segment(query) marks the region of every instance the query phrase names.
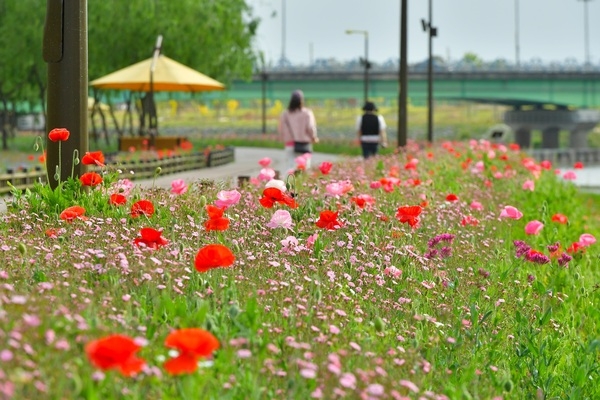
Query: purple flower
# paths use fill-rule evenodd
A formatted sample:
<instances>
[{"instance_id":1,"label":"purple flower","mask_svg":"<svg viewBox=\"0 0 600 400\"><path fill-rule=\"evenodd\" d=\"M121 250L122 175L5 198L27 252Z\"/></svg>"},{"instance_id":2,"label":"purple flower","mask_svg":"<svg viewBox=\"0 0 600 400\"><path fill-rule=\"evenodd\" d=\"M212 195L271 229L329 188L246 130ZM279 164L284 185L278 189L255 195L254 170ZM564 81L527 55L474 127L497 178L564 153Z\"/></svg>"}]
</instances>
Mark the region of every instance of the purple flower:
<instances>
[{"instance_id":1,"label":"purple flower","mask_svg":"<svg viewBox=\"0 0 600 400\"><path fill-rule=\"evenodd\" d=\"M569 262L570 260L571 262L572 258L569 254L565 253L562 253L558 260L558 264L561 266L566 267Z\"/></svg>"},{"instance_id":2,"label":"purple flower","mask_svg":"<svg viewBox=\"0 0 600 400\"><path fill-rule=\"evenodd\" d=\"M550 261L549 257L538 251L531 249L525 253L525 260L533 262L537 264L546 264L550 262Z\"/></svg>"},{"instance_id":3,"label":"purple flower","mask_svg":"<svg viewBox=\"0 0 600 400\"><path fill-rule=\"evenodd\" d=\"M531 249L531 247L524 242L519 240L516 240L512 242L516 248L515 250L515 254L516 258L519 258L528 253Z\"/></svg>"},{"instance_id":4,"label":"purple flower","mask_svg":"<svg viewBox=\"0 0 600 400\"><path fill-rule=\"evenodd\" d=\"M440 254L441 258L447 258L451 256L452 254L452 248L447 246L445 246L440 250Z\"/></svg>"},{"instance_id":5,"label":"purple flower","mask_svg":"<svg viewBox=\"0 0 600 400\"><path fill-rule=\"evenodd\" d=\"M429 241L427 246L431 248L435 246L439 243L443 241L444 242L452 243L452 242L455 237L455 235L447 233L445 233L436 236L430 240Z\"/></svg>"}]
</instances>

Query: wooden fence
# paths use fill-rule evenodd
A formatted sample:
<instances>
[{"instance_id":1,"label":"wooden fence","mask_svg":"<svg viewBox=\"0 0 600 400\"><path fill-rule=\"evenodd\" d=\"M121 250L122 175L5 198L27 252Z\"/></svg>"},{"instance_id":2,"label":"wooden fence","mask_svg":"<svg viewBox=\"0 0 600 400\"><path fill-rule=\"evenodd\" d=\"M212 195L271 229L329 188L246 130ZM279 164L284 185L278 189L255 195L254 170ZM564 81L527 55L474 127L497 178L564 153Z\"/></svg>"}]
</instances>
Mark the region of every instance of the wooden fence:
<instances>
[{"instance_id":1,"label":"wooden fence","mask_svg":"<svg viewBox=\"0 0 600 400\"><path fill-rule=\"evenodd\" d=\"M160 175L174 174L179 172L214 167L227 164L233 162L235 158L233 147L227 147L221 150L216 150L209 152L201 152L153 159L139 160L132 160L117 162L106 162L110 168L117 168L123 172L130 180L141 179L146 179L154 177L158 167L161 169ZM46 171L38 167L37 169L30 171L18 171L4 174L0 174L0 196L9 193L12 189L8 183L19 189L23 190L32 188L36 182L46 182ZM96 170L97 166L89 169Z\"/></svg>"}]
</instances>

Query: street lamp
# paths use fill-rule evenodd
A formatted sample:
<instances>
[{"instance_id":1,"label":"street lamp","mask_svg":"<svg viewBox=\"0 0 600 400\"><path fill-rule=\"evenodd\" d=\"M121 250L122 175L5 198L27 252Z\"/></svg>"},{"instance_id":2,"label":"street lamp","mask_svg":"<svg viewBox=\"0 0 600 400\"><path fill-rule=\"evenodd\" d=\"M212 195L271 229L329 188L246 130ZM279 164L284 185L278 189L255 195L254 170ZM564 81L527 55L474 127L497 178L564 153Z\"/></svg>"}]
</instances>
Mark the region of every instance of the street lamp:
<instances>
[{"instance_id":1,"label":"street lamp","mask_svg":"<svg viewBox=\"0 0 600 400\"><path fill-rule=\"evenodd\" d=\"M432 0L429 0L429 12L428 21L421 20L423 30L429 33L428 64L428 124L427 139L429 143L433 142L433 68L432 45L432 38L437 36L437 28L432 26Z\"/></svg>"},{"instance_id":2,"label":"street lamp","mask_svg":"<svg viewBox=\"0 0 600 400\"><path fill-rule=\"evenodd\" d=\"M516 65L517 69L520 69L520 56L519 23L519 0L515 0L515 55Z\"/></svg>"},{"instance_id":3,"label":"street lamp","mask_svg":"<svg viewBox=\"0 0 600 400\"><path fill-rule=\"evenodd\" d=\"M585 67L586 69L590 67L590 63L589 42L589 35L588 12L588 3L592 0L578 0L584 2L584 26L585 60Z\"/></svg>"},{"instance_id":4,"label":"street lamp","mask_svg":"<svg viewBox=\"0 0 600 400\"><path fill-rule=\"evenodd\" d=\"M365 53L364 59L360 59L362 65L363 64L365 68L364 73L364 102L366 103L368 100L368 96L369 78L368 71L370 67L370 64L368 60L368 31L364 30L346 30L345 33L348 34L360 34L364 35Z\"/></svg>"},{"instance_id":5,"label":"street lamp","mask_svg":"<svg viewBox=\"0 0 600 400\"><path fill-rule=\"evenodd\" d=\"M397 139L397 147L405 147L407 143L407 72L408 68L407 57L407 50L408 46L407 39L407 15L408 8L407 6L408 0L401 0L400 15L400 42L399 75L399 101Z\"/></svg>"}]
</instances>

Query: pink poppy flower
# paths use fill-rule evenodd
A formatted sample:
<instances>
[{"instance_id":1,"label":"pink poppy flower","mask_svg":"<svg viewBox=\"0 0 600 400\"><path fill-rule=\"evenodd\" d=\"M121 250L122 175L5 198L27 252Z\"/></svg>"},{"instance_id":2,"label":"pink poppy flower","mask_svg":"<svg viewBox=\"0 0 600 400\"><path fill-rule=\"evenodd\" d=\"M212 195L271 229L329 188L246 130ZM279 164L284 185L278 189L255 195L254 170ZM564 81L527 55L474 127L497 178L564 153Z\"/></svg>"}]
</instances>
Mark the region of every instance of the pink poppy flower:
<instances>
[{"instance_id":1,"label":"pink poppy flower","mask_svg":"<svg viewBox=\"0 0 600 400\"><path fill-rule=\"evenodd\" d=\"M290 213L286 210L277 210L272 216L270 222L266 224L266 226L273 229L278 228L283 228L288 229L292 228L293 224L292 218Z\"/></svg>"},{"instance_id":2,"label":"pink poppy flower","mask_svg":"<svg viewBox=\"0 0 600 400\"><path fill-rule=\"evenodd\" d=\"M579 239L579 244L586 247L596 243L596 239L593 235L586 233L585 233L581 235Z\"/></svg>"},{"instance_id":3,"label":"pink poppy flower","mask_svg":"<svg viewBox=\"0 0 600 400\"><path fill-rule=\"evenodd\" d=\"M529 235L536 235L540 233L544 226L545 225L541 222L537 220L533 220L533 221L528 222L525 227L525 233Z\"/></svg>"},{"instance_id":4,"label":"pink poppy flower","mask_svg":"<svg viewBox=\"0 0 600 400\"><path fill-rule=\"evenodd\" d=\"M298 246L299 244L299 242L297 238L293 236L289 236L284 239L280 241L280 242L285 249L292 249Z\"/></svg>"},{"instance_id":5,"label":"pink poppy flower","mask_svg":"<svg viewBox=\"0 0 600 400\"><path fill-rule=\"evenodd\" d=\"M500 216L502 218L508 218L518 220L523 217L523 213L521 212L516 208L512 206L505 206L503 210L501 211Z\"/></svg>"},{"instance_id":6,"label":"pink poppy flower","mask_svg":"<svg viewBox=\"0 0 600 400\"><path fill-rule=\"evenodd\" d=\"M264 168L268 168L272 161L269 157L264 157L258 161L259 165L260 165Z\"/></svg>"},{"instance_id":7,"label":"pink poppy flower","mask_svg":"<svg viewBox=\"0 0 600 400\"><path fill-rule=\"evenodd\" d=\"M306 241L306 245L308 248L312 248L314 245L314 244L318 238L318 233L316 233L314 234L309 236Z\"/></svg>"},{"instance_id":8,"label":"pink poppy flower","mask_svg":"<svg viewBox=\"0 0 600 400\"><path fill-rule=\"evenodd\" d=\"M328 195L337 197L338 196L342 195L344 192L344 187L343 183L339 182L333 182L326 185L326 191Z\"/></svg>"},{"instance_id":9,"label":"pink poppy flower","mask_svg":"<svg viewBox=\"0 0 600 400\"><path fill-rule=\"evenodd\" d=\"M477 201L473 201L470 205L470 207L471 209L480 211L483 210L483 205L481 203Z\"/></svg>"},{"instance_id":10,"label":"pink poppy flower","mask_svg":"<svg viewBox=\"0 0 600 400\"><path fill-rule=\"evenodd\" d=\"M268 181L274 178L275 176L276 175L274 170L270 168L264 168L260 170L258 177L259 180L264 181Z\"/></svg>"},{"instance_id":11,"label":"pink poppy flower","mask_svg":"<svg viewBox=\"0 0 600 400\"><path fill-rule=\"evenodd\" d=\"M183 179L176 179L171 182L171 192L172 194L181 195L188 191L188 187L187 185Z\"/></svg>"},{"instance_id":12,"label":"pink poppy flower","mask_svg":"<svg viewBox=\"0 0 600 400\"><path fill-rule=\"evenodd\" d=\"M295 158L297 169L301 170L305 170L309 168L310 168L311 153L306 153L302 155Z\"/></svg>"},{"instance_id":13,"label":"pink poppy flower","mask_svg":"<svg viewBox=\"0 0 600 400\"><path fill-rule=\"evenodd\" d=\"M119 193L125 196L129 196L135 185L131 180L127 179L119 179L113 187L113 193Z\"/></svg>"},{"instance_id":14,"label":"pink poppy flower","mask_svg":"<svg viewBox=\"0 0 600 400\"><path fill-rule=\"evenodd\" d=\"M522 188L523 190L527 190L534 191L535 187L535 184L533 180L527 180L523 183Z\"/></svg>"},{"instance_id":15,"label":"pink poppy flower","mask_svg":"<svg viewBox=\"0 0 600 400\"><path fill-rule=\"evenodd\" d=\"M563 174L563 179L568 180L575 180L577 179L577 175L572 171L567 171L567 172Z\"/></svg>"},{"instance_id":16,"label":"pink poppy flower","mask_svg":"<svg viewBox=\"0 0 600 400\"><path fill-rule=\"evenodd\" d=\"M229 191L223 190L217 193L217 200L214 202L215 206L222 208L227 208L235 205L239 202L241 198L241 193L234 189Z\"/></svg>"}]
</instances>

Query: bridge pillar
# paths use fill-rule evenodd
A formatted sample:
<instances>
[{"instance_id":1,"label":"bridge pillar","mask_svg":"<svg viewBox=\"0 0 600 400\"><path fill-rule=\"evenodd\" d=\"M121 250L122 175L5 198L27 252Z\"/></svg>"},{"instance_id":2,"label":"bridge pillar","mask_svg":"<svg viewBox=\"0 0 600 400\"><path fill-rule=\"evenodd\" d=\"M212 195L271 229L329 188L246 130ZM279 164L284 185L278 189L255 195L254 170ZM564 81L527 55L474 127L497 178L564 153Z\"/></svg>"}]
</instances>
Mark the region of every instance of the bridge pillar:
<instances>
[{"instance_id":1,"label":"bridge pillar","mask_svg":"<svg viewBox=\"0 0 600 400\"><path fill-rule=\"evenodd\" d=\"M530 148L531 144L531 130L525 127L521 127L515 130L515 142L519 145L521 149L526 149Z\"/></svg>"},{"instance_id":2,"label":"bridge pillar","mask_svg":"<svg viewBox=\"0 0 600 400\"><path fill-rule=\"evenodd\" d=\"M588 129L581 129L575 128L570 133L570 139L569 146L572 148L584 148L588 147L587 138L589 131Z\"/></svg>"},{"instance_id":3,"label":"bridge pillar","mask_svg":"<svg viewBox=\"0 0 600 400\"><path fill-rule=\"evenodd\" d=\"M542 131L542 140L541 147L547 149L554 149L559 148L559 139L560 127L548 127Z\"/></svg>"},{"instance_id":4,"label":"bridge pillar","mask_svg":"<svg viewBox=\"0 0 600 400\"><path fill-rule=\"evenodd\" d=\"M504 121L515 133L515 141L523 148L529 148L531 141L530 131L534 130L538 130L542 131L542 140L541 147L551 149L559 148L559 132L562 130L570 131L570 147L575 148L587 147L587 135L600 121L600 111L596 110L580 110L558 109L554 110L542 109L535 109L531 110L511 110L506 112L504 116Z\"/></svg>"}]
</instances>

